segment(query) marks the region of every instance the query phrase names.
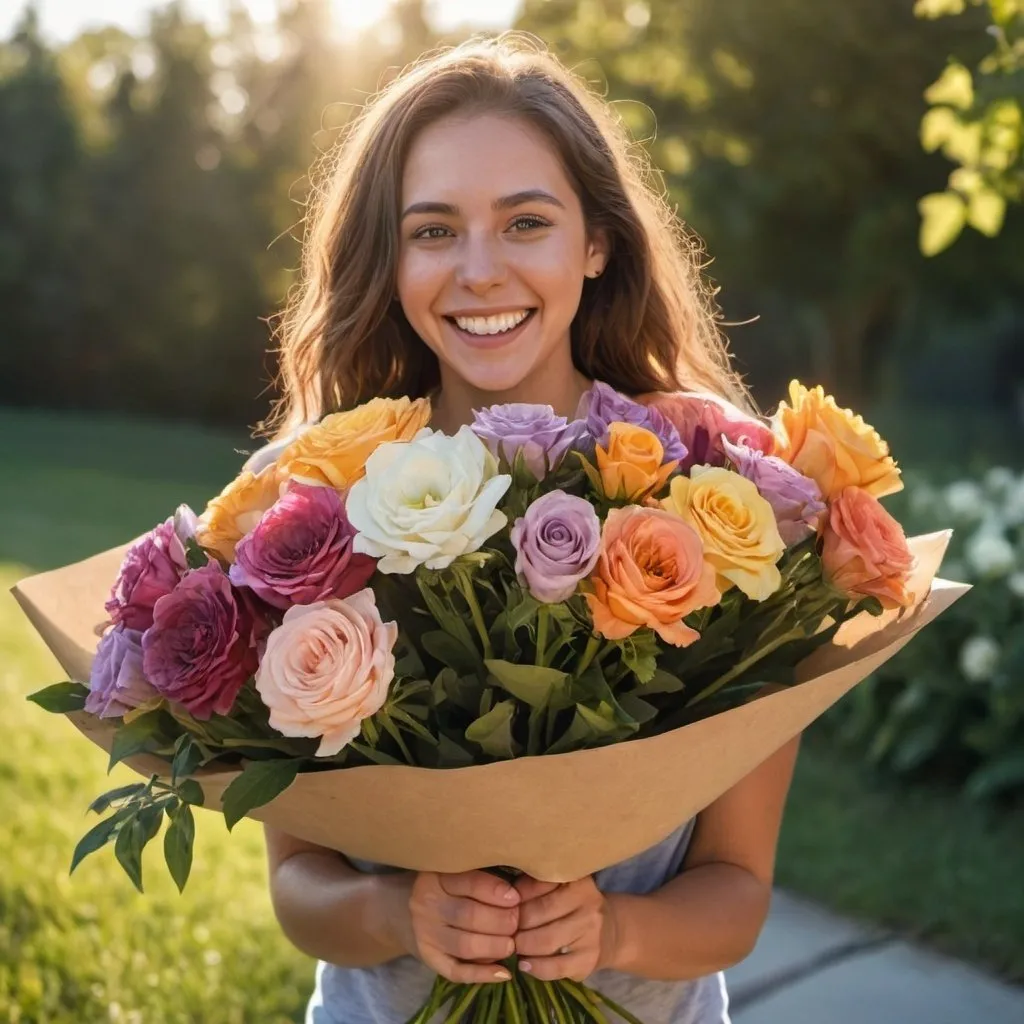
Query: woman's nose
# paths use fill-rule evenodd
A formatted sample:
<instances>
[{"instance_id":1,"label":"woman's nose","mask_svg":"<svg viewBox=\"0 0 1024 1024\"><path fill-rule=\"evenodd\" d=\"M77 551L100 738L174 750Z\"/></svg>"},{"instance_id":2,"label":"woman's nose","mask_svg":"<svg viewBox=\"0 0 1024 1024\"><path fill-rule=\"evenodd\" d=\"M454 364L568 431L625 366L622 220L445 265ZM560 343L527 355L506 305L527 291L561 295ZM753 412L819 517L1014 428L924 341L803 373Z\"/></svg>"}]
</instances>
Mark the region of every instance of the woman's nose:
<instances>
[{"instance_id":1,"label":"woman's nose","mask_svg":"<svg viewBox=\"0 0 1024 1024\"><path fill-rule=\"evenodd\" d=\"M455 274L459 285L477 293L483 293L505 281L507 274L507 267L501 253L499 239L484 235L466 237Z\"/></svg>"}]
</instances>

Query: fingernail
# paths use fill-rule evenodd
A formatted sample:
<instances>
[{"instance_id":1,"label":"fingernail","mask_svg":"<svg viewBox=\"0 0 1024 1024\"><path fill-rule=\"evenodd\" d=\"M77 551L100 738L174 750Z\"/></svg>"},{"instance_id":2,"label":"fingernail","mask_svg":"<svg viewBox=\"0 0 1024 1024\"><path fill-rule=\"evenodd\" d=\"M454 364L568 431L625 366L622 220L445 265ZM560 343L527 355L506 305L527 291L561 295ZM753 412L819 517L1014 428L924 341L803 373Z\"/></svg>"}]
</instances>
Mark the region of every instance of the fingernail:
<instances>
[{"instance_id":1,"label":"fingernail","mask_svg":"<svg viewBox=\"0 0 1024 1024\"><path fill-rule=\"evenodd\" d=\"M513 888L511 888L504 891L503 898L506 902L511 903L518 902L519 898L519 894L517 890Z\"/></svg>"},{"instance_id":2,"label":"fingernail","mask_svg":"<svg viewBox=\"0 0 1024 1024\"><path fill-rule=\"evenodd\" d=\"M503 981L507 981L511 980L511 975L507 970L502 969L495 972L494 976L496 980Z\"/></svg>"},{"instance_id":3,"label":"fingernail","mask_svg":"<svg viewBox=\"0 0 1024 1024\"><path fill-rule=\"evenodd\" d=\"M532 964L528 961L520 960L517 965L518 968L521 972L528 973L532 972Z\"/></svg>"}]
</instances>

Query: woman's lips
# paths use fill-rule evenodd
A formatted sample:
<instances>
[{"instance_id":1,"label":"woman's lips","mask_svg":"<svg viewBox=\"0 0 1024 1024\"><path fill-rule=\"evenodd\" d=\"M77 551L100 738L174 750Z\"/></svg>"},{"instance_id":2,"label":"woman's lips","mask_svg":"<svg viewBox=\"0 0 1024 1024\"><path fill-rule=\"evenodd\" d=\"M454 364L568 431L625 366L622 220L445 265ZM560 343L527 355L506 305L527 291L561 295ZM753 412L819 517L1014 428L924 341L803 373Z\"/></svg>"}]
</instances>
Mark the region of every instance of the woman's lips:
<instances>
[{"instance_id":1,"label":"woman's lips","mask_svg":"<svg viewBox=\"0 0 1024 1024\"><path fill-rule=\"evenodd\" d=\"M452 318L445 316L444 319L464 344L474 348L490 350L498 348L518 338L532 320L536 312L536 308L531 308L527 316L515 327L509 330L492 334L476 334L462 329Z\"/></svg>"}]
</instances>

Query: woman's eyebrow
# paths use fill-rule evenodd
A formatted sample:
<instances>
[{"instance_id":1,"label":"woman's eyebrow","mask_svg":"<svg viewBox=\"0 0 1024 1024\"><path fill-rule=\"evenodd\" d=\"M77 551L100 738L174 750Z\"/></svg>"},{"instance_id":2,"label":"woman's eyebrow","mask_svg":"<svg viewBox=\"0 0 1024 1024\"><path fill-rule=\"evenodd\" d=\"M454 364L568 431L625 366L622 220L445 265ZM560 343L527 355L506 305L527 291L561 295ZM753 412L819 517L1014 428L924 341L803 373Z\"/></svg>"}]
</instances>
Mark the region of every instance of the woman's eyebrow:
<instances>
[{"instance_id":1,"label":"woman's eyebrow","mask_svg":"<svg viewBox=\"0 0 1024 1024\"><path fill-rule=\"evenodd\" d=\"M565 209L565 204L555 196L541 189L529 189L496 199L491 205L494 210L505 210L531 202L542 203ZM402 214L402 219L415 214L434 214L450 216L458 216L461 210L453 204L436 201L423 201L410 204Z\"/></svg>"}]
</instances>

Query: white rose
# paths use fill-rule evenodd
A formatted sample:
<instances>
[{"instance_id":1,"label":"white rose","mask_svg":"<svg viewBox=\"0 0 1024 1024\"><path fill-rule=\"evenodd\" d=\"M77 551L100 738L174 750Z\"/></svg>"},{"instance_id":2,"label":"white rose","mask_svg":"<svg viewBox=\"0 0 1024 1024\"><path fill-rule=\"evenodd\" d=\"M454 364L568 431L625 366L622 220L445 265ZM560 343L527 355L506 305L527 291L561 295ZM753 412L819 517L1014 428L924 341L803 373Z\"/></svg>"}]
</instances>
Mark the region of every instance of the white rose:
<instances>
[{"instance_id":1,"label":"white rose","mask_svg":"<svg viewBox=\"0 0 1024 1024\"><path fill-rule=\"evenodd\" d=\"M274 463L278 457L289 445L313 426L314 422L307 422L300 425L278 440L269 442L251 454L243 466L243 471L247 470L256 475L268 466Z\"/></svg>"},{"instance_id":2,"label":"white rose","mask_svg":"<svg viewBox=\"0 0 1024 1024\"><path fill-rule=\"evenodd\" d=\"M973 682L984 682L990 679L998 666L1001 651L999 645L992 637L978 634L968 639L960 650L959 663L961 671L966 678Z\"/></svg>"},{"instance_id":3,"label":"white rose","mask_svg":"<svg viewBox=\"0 0 1024 1024\"><path fill-rule=\"evenodd\" d=\"M475 551L506 524L507 516L495 508L511 484L511 476L499 474L497 461L468 426L463 426L454 437L424 429L411 442L391 442L380 445L367 460L365 477L351 486L345 510L358 533L353 542L354 550L380 559L377 568L384 573L410 573L421 564L432 570L448 567L458 556Z\"/></svg>"},{"instance_id":4,"label":"white rose","mask_svg":"<svg viewBox=\"0 0 1024 1024\"><path fill-rule=\"evenodd\" d=\"M962 523L974 522L982 518L985 512L986 504L985 497L980 487L972 481L964 480L951 484L945 489L944 497L950 512L956 520Z\"/></svg>"},{"instance_id":5,"label":"white rose","mask_svg":"<svg viewBox=\"0 0 1024 1024\"><path fill-rule=\"evenodd\" d=\"M995 578L1004 576L1016 568L1016 557L1013 547L1003 534L992 529L982 529L977 531L967 543L965 553L970 564L979 576L987 578Z\"/></svg>"}]
</instances>

